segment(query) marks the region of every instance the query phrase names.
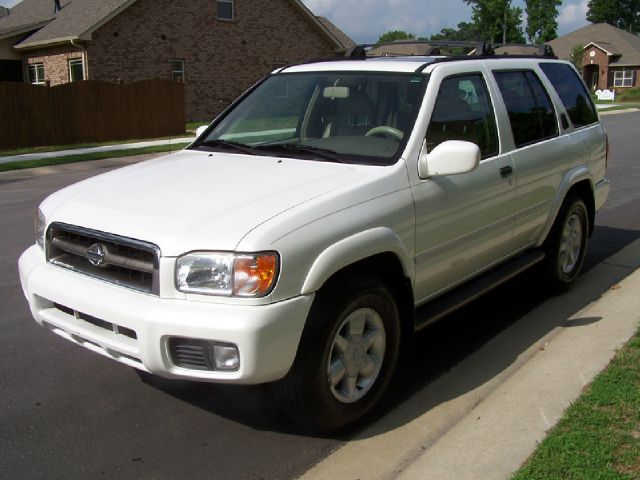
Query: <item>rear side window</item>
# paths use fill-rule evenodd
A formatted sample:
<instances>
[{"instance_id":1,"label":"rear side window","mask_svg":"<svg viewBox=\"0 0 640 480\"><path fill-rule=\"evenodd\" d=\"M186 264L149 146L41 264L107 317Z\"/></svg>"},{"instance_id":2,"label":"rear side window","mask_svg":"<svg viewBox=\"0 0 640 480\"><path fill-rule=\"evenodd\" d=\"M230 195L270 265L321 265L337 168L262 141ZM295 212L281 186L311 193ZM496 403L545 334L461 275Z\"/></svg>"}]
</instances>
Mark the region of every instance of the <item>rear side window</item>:
<instances>
[{"instance_id":1,"label":"rear side window","mask_svg":"<svg viewBox=\"0 0 640 480\"><path fill-rule=\"evenodd\" d=\"M442 83L440 87L429 127L426 135L428 151L432 151L438 144L448 140L460 140L472 142L479 146L482 159L487 158L498 154L499 147L497 131L492 105L483 77L480 73L446 78Z\"/></svg>"},{"instance_id":2,"label":"rear side window","mask_svg":"<svg viewBox=\"0 0 640 480\"><path fill-rule=\"evenodd\" d=\"M572 68L568 65L560 63L541 63L540 67L554 87L563 103L572 122L575 127L579 127L589 125L595 123L598 119L594 105L583 83Z\"/></svg>"},{"instance_id":3,"label":"rear side window","mask_svg":"<svg viewBox=\"0 0 640 480\"><path fill-rule=\"evenodd\" d=\"M537 76L532 71L501 71L494 74L507 109L512 129L516 147L520 147L557 136L558 132L557 120L553 106L547 93Z\"/></svg>"}]
</instances>

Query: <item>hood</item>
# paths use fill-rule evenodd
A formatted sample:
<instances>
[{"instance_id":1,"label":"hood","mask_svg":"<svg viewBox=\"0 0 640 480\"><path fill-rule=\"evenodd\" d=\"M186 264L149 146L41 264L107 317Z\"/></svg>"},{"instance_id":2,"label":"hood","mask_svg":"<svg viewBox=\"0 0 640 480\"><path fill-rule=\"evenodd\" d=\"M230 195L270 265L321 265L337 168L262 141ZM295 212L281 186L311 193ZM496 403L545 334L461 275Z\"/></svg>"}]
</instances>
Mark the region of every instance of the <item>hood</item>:
<instances>
[{"instance_id":1,"label":"hood","mask_svg":"<svg viewBox=\"0 0 640 480\"><path fill-rule=\"evenodd\" d=\"M160 247L163 256L177 256L193 250L234 250L243 237L253 229L283 212L362 178L370 168L360 166L283 158L190 151L185 150L177 153L103 174L73 185L50 196L41 206L48 222L57 221L154 243Z\"/></svg>"}]
</instances>

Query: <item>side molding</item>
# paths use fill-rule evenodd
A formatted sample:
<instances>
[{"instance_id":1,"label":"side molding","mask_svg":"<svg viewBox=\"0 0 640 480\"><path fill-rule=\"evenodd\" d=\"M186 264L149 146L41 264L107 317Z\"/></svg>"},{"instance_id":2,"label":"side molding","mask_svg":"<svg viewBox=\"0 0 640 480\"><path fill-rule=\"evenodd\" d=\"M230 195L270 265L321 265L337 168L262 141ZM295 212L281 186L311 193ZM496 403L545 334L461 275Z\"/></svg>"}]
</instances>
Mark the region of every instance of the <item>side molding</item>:
<instances>
[{"instance_id":1,"label":"side molding","mask_svg":"<svg viewBox=\"0 0 640 480\"><path fill-rule=\"evenodd\" d=\"M302 287L302 295L309 294L316 291L336 272L352 264L375 255L389 252L395 254L402 265L405 275L412 279L414 275L413 264L404 244L394 231L384 227L378 227L355 234L339 241L326 249L318 256L310 269Z\"/></svg>"}]
</instances>

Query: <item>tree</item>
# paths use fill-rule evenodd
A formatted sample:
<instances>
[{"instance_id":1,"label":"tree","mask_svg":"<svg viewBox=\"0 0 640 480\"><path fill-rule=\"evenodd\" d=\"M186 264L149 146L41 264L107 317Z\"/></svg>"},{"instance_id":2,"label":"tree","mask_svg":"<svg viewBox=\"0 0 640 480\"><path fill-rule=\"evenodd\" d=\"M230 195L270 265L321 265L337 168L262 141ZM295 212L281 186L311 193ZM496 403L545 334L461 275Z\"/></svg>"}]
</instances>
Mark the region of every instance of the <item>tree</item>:
<instances>
[{"instance_id":1,"label":"tree","mask_svg":"<svg viewBox=\"0 0 640 480\"><path fill-rule=\"evenodd\" d=\"M511 7L511 0L463 0L472 7L472 17L474 21L478 26L480 33L480 39L495 43L524 43L525 41L522 29L522 17L523 11L520 7Z\"/></svg>"},{"instance_id":2,"label":"tree","mask_svg":"<svg viewBox=\"0 0 640 480\"><path fill-rule=\"evenodd\" d=\"M377 43L388 43L399 40L413 40L416 38L415 34L409 33L399 30L393 30L395 31L390 31L383 34L378 39Z\"/></svg>"},{"instance_id":3,"label":"tree","mask_svg":"<svg viewBox=\"0 0 640 480\"><path fill-rule=\"evenodd\" d=\"M583 70L584 48L581 44L577 44L572 47L569 59L570 61L581 74Z\"/></svg>"},{"instance_id":4,"label":"tree","mask_svg":"<svg viewBox=\"0 0 640 480\"><path fill-rule=\"evenodd\" d=\"M589 0L588 5L587 20L594 23L607 23L616 27L635 33L640 33L640 0Z\"/></svg>"},{"instance_id":5,"label":"tree","mask_svg":"<svg viewBox=\"0 0 640 480\"><path fill-rule=\"evenodd\" d=\"M526 0L527 25L526 30L528 38L531 43L541 44L557 37L557 31L558 25L556 19L558 15L558 7L562 4L562 0Z\"/></svg>"},{"instance_id":6,"label":"tree","mask_svg":"<svg viewBox=\"0 0 640 480\"><path fill-rule=\"evenodd\" d=\"M477 24L473 23L461 22L457 25L457 29L451 28L443 28L440 33L432 35L429 40L433 41L451 40L458 41L479 41L481 38L480 31Z\"/></svg>"}]
</instances>

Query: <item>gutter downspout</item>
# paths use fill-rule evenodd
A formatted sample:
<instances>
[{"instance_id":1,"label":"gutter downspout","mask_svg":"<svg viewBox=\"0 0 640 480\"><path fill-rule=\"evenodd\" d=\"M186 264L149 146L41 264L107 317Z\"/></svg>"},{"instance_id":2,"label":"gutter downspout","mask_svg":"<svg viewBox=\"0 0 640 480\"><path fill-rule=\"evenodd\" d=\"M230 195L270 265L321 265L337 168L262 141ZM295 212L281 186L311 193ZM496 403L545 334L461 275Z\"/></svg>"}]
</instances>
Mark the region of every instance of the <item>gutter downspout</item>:
<instances>
[{"instance_id":1,"label":"gutter downspout","mask_svg":"<svg viewBox=\"0 0 640 480\"><path fill-rule=\"evenodd\" d=\"M74 43L74 39L71 39L70 42L73 47L78 48L82 51L83 71L84 80L88 80L89 78L88 74L87 53L86 47L80 44L78 44Z\"/></svg>"}]
</instances>

